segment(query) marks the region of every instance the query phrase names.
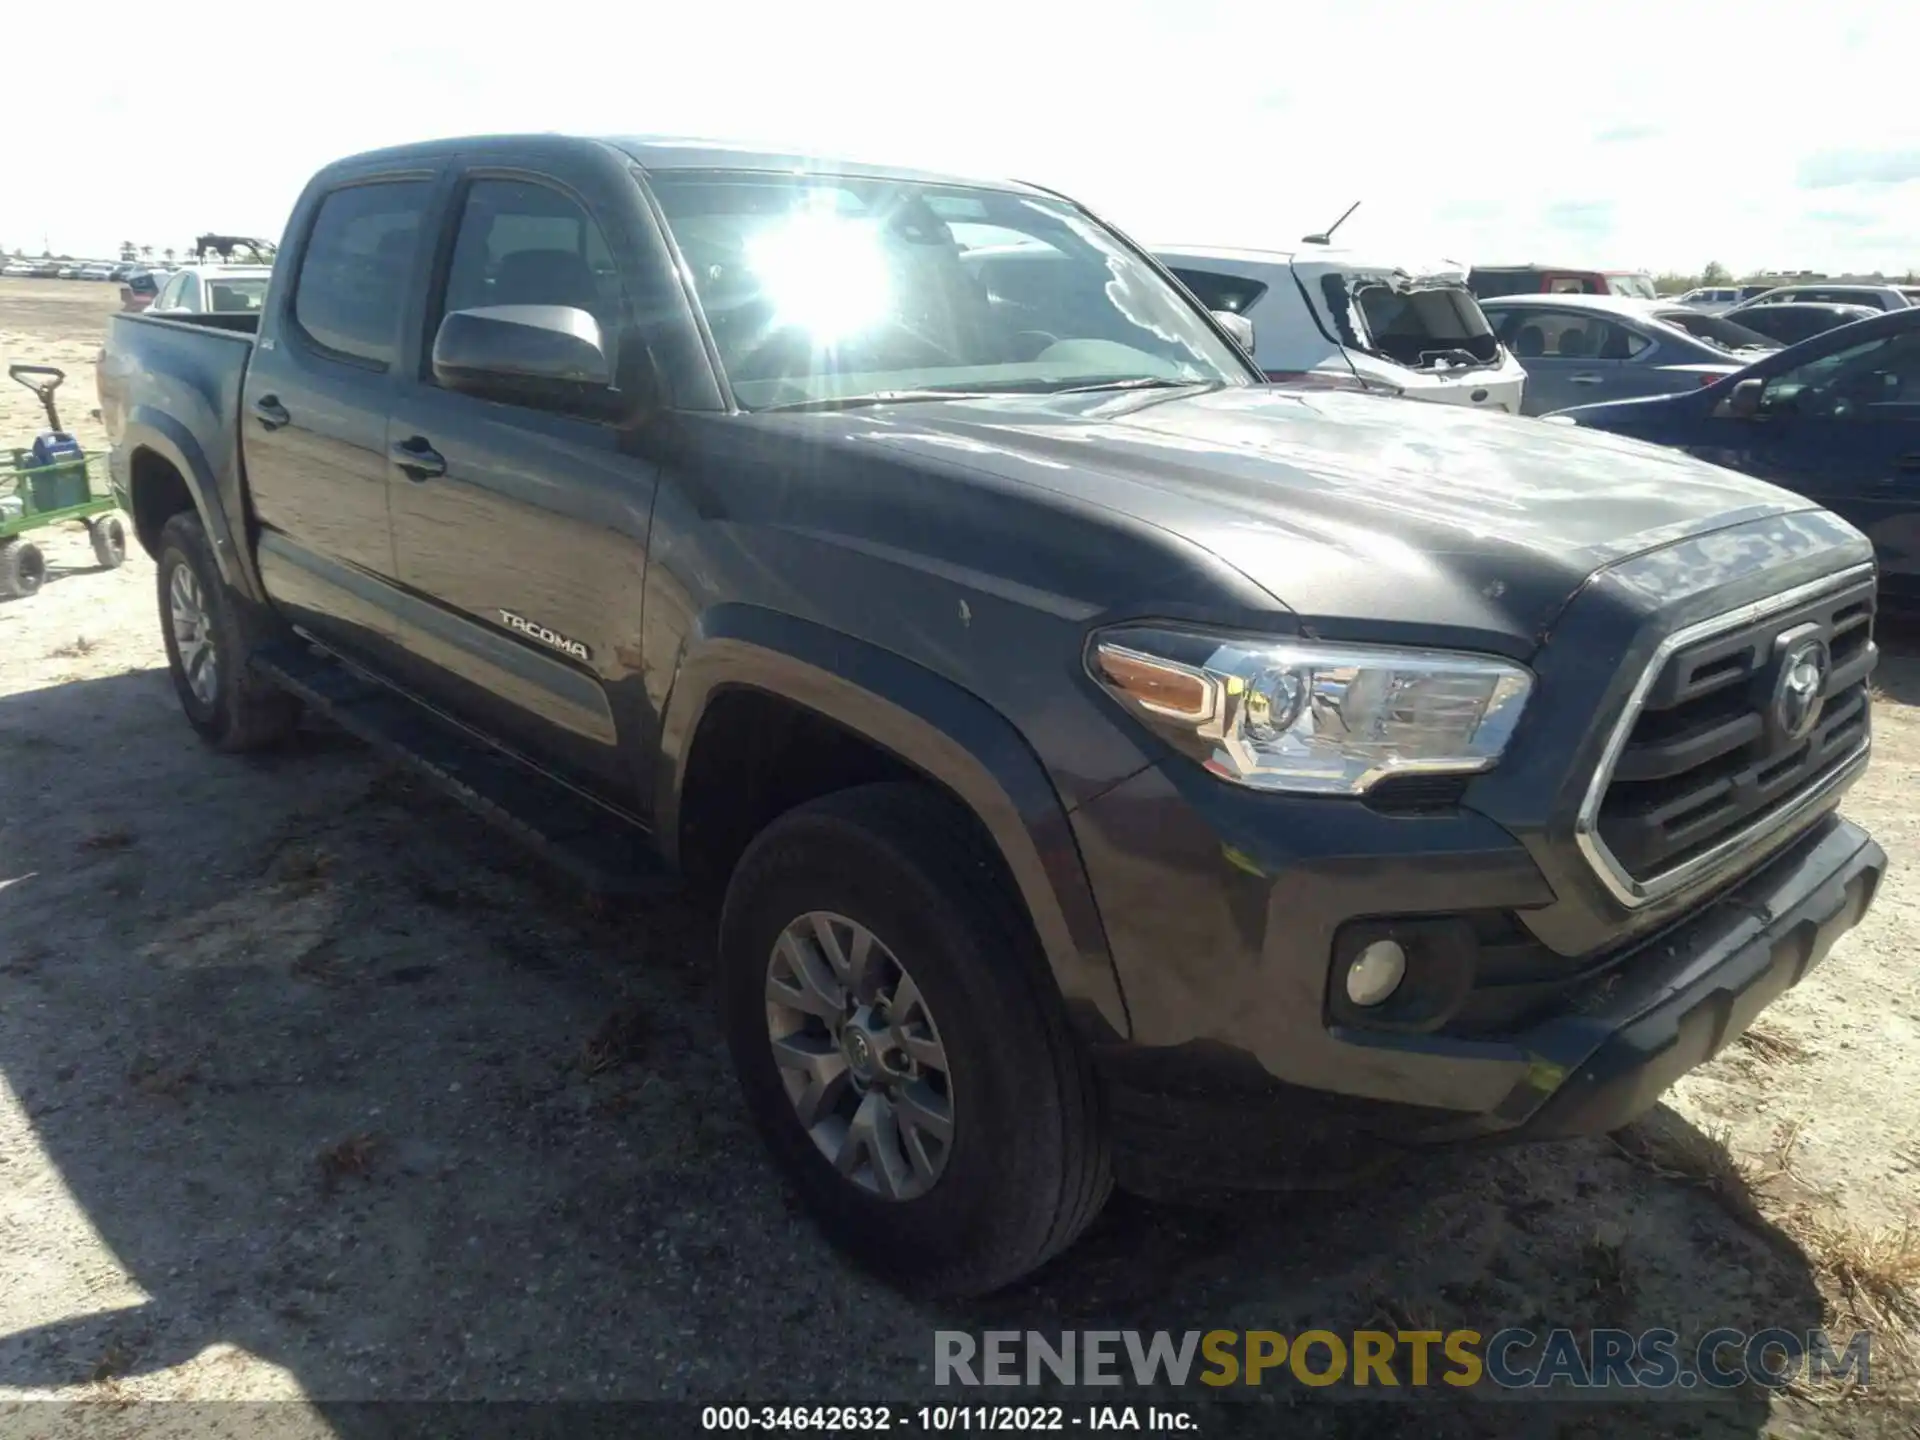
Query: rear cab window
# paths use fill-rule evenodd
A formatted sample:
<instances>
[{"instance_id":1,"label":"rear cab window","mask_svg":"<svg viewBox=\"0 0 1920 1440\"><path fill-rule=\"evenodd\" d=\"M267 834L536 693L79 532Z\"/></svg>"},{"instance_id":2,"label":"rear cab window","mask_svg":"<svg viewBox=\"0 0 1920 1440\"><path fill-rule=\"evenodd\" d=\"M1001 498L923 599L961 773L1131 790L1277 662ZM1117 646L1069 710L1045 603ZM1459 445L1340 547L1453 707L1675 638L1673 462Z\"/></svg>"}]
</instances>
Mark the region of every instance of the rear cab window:
<instances>
[{"instance_id":1,"label":"rear cab window","mask_svg":"<svg viewBox=\"0 0 1920 1440\"><path fill-rule=\"evenodd\" d=\"M291 309L293 325L305 338L332 356L380 370L392 364L397 352L403 307L433 186L426 179L355 183L330 192L321 202L309 233L294 284Z\"/></svg>"},{"instance_id":2,"label":"rear cab window","mask_svg":"<svg viewBox=\"0 0 1920 1440\"><path fill-rule=\"evenodd\" d=\"M255 313L262 308L267 286L267 279L258 277L228 277L208 278L207 286L210 310L217 313Z\"/></svg>"}]
</instances>

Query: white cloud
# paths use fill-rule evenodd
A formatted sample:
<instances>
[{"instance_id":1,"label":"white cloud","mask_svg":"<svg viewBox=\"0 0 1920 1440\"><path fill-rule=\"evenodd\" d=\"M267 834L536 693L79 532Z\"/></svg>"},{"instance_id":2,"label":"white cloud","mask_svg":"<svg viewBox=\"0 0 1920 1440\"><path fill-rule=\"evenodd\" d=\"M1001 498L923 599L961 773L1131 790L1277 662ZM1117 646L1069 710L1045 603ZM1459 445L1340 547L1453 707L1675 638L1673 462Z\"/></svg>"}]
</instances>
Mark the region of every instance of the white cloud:
<instances>
[{"instance_id":1,"label":"white cloud","mask_svg":"<svg viewBox=\"0 0 1920 1440\"><path fill-rule=\"evenodd\" d=\"M1780 3L1571 5L1486 3L1321 5L973 0L973 4L835 3L659 7L627 3L422 5L338 3L175 13L109 0L70 14L42 6L7 21L20 105L0 152L0 244L102 253L122 239L177 246L204 229L275 234L308 172L341 153L435 135L521 130L714 134L1038 181L1077 195L1141 238L1284 246L1363 199L1341 240L1411 255L1693 269L1713 258L1735 267L1897 268L1920 265L1920 117L1907 100L1920 11L1873 0L1830 0L1815 17Z\"/></svg>"}]
</instances>

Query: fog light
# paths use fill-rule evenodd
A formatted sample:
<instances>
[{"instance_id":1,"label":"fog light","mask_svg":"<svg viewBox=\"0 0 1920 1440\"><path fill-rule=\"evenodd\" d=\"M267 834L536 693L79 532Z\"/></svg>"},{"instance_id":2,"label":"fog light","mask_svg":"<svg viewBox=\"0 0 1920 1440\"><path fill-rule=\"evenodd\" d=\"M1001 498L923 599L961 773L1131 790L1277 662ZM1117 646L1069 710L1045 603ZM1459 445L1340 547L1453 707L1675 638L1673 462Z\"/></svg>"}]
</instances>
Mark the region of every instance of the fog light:
<instances>
[{"instance_id":1,"label":"fog light","mask_svg":"<svg viewBox=\"0 0 1920 1440\"><path fill-rule=\"evenodd\" d=\"M1348 997L1356 1006L1371 1007L1386 1001L1399 986L1406 972L1406 954L1401 945L1392 940L1383 939L1374 941L1365 946L1350 964L1346 972L1345 987Z\"/></svg>"}]
</instances>

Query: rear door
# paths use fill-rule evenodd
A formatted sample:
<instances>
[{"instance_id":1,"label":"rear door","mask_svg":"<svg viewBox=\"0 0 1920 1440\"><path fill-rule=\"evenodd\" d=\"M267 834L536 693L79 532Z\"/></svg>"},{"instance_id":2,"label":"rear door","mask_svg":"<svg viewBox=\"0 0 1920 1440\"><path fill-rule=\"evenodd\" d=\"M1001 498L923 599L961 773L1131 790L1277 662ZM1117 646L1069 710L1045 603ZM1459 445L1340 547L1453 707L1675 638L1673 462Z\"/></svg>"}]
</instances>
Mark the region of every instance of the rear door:
<instances>
[{"instance_id":1,"label":"rear door","mask_svg":"<svg viewBox=\"0 0 1920 1440\"><path fill-rule=\"evenodd\" d=\"M424 234L439 176L430 169L345 179L310 207L308 223L272 297L273 314L247 370L241 417L245 466L259 532L258 559L269 593L316 633L345 649L378 657L392 638L395 570L388 502L387 414L406 304L425 256Z\"/></svg>"},{"instance_id":2,"label":"rear door","mask_svg":"<svg viewBox=\"0 0 1920 1440\"><path fill-rule=\"evenodd\" d=\"M1741 469L1813 499L1849 520L1873 540L1887 592L1920 600L1920 331L1909 330L1840 348L1767 378L1759 413L1748 420L1719 420L1717 425L1737 427L1728 460Z\"/></svg>"},{"instance_id":3,"label":"rear door","mask_svg":"<svg viewBox=\"0 0 1920 1440\"><path fill-rule=\"evenodd\" d=\"M452 309L552 303L587 310L597 320L616 375L628 378L647 361L634 323L642 255L668 274L663 255L630 232L640 199L625 171L570 175L566 183L502 154L457 177L448 233L405 384L400 387L386 434L398 570L411 599L400 619L408 682L443 710L558 772L623 796L634 789L618 758L621 680L632 680L641 641L641 598L656 473L618 426L577 408L496 401L443 388L433 378L430 347L441 320Z\"/></svg>"}]
</instances>

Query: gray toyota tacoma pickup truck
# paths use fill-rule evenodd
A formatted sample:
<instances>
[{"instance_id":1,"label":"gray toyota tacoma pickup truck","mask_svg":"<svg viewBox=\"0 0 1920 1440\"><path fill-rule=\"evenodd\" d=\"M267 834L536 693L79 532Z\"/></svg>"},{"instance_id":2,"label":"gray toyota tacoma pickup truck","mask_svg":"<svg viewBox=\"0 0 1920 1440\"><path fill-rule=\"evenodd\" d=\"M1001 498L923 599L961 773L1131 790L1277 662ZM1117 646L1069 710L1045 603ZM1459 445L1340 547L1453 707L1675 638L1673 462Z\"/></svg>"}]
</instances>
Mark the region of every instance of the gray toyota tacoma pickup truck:
<instances>
[{"instance_id":1,"label":"gray toyota tacoma pickup truck","mask_svg":"<svg viewBox=\"0 0 1920 1440\"><path fill-rule=\"evenodd\" d=\"M275 744L314 706L602 884L678 875L722 894L716 978L743 1097L776 1162L833 1240L906 1286L979 1293L1020 1277L1074 1241L1113 1186L1263 1185L1321 1177L1379 1146L1571 1136L1621 1126L1734 1037L1866 912L1886 859L1836 807L1869 760L1875 573L1862 535L1799 497L1692 459L1601 434L1371 396L1265 386L1230 319L1210 315L1137 245L1048 190L685 142L541 136L442 141L361 155L323 169L297 203L260 313L113 317L100 380L117 490L158 570L158 609L181 706L204 739L231 752Z\"/></svg>"}]
</instances>

